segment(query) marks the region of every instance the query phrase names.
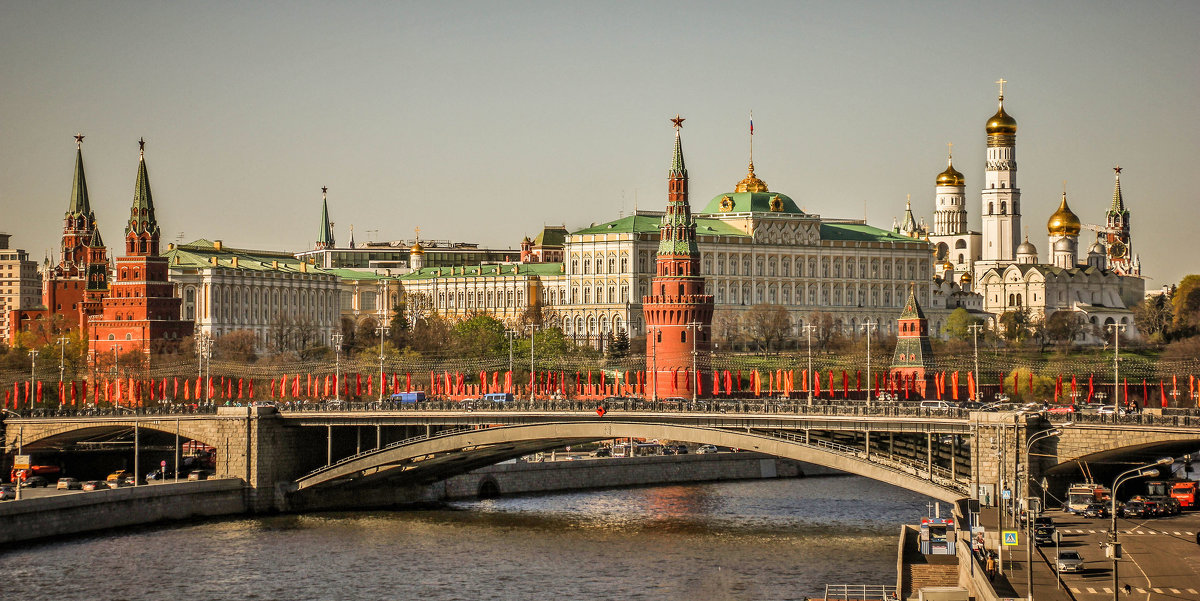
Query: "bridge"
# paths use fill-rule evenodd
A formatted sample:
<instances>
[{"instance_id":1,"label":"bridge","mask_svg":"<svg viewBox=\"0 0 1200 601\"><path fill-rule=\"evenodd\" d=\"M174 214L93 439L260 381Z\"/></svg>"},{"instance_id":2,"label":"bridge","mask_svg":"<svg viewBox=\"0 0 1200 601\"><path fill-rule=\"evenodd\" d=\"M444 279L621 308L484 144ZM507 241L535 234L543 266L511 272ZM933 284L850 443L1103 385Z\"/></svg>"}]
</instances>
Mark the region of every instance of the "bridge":
<instances>
[{"instance_id":1,"label":"bridge","mask_svg":"<svg viewBox=\"0 0 1200 601\"><path fill-rule=\"evenodd\" d=\"M10 416L4 420L6 451L71 454L99 448L120 449L131 455L134 447L166 449L191 440L216 448L217 472L245 480L253 508L261 511L377 503L396 498L380 492L420 486L500 461L570 445L617 438L672 440L731 447L819 465L871 478L949 502L970 495L990 503L1002 489L1015 487L1028 469L1035 483L1046 477L1054 495L1086 474L1103 483L1104 475L1132 462L1200 449L1200 416L1080 416L1061 418L1038 412L988 412L932 411L909 406L852 404L838 405L711 403L682 407L635 403L612 407L604 415L576 402L538 402L495 405L468 411L446 405L337 408L309 406L280 410L275 407L219 407L212 413ZM145 458L139 467L144 473L151 462Z\"/></svg>"}]
</instances>

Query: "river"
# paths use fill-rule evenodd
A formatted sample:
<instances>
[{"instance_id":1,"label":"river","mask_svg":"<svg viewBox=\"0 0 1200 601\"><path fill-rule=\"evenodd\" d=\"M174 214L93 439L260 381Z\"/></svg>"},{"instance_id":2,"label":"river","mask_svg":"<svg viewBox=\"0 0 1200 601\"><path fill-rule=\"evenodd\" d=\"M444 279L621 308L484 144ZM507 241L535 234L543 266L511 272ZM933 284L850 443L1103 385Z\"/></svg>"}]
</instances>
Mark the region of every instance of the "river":
<instances>
[{"instance_id":1,"label":"river","mask_svg":"<svg viewBox=\"0 0 1200 601\"><path fill-rule=\"evenodd\" d=\"M802 599L823 593L825 583L894 584L898 528L927 514L926 497L857 476L714 483L581 492L453 503L443 508L425 510L327 513L230 519L74 537L63 541L20 546L0 552L0 588L8 599L224 600L231 599L326 600L330 599L499 600L649 599L667 601Z\"/></svg>"}]
</instances>

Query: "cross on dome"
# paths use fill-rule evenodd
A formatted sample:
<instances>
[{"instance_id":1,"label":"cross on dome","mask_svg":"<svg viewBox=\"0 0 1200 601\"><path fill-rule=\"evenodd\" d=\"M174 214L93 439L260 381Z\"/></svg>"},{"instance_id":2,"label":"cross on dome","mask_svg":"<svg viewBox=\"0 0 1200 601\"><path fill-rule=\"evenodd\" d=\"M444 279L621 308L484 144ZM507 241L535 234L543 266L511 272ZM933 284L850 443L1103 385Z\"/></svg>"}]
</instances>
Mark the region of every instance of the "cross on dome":
<instances>
[{"instance_id":1,"label":"cross on dome","mask_svg":"<svg viewBox=\"0 0 1200 601\"><path fill-rule=\"evenodd\" d=\"M994 82L999 84L999 99L1002 101L1004 97L1004 85L1008 81L1002 78Z\"/></svg>"}]
</instances>

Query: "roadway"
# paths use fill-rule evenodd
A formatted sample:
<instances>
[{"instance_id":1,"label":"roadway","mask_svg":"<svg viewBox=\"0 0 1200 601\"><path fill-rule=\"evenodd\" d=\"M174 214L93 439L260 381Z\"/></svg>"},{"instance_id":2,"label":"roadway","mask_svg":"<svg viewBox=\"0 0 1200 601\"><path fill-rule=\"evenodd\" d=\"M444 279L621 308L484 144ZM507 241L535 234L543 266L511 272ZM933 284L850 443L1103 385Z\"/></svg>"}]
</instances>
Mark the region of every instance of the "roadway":
<instances>
[{"instance_id":1,"label":"roadway","mask_svg":"<svg viewBox=\"0 0 1200 601\"><path fill-rule=\"evenodd\" d=\"M1142 520L1116 520L1124 553L1119 563L1119 587L1130 586L1130 595L1120 594L1120 599L1200 599L1200 547L1197 543L1197 534L1200 530L1200 513L1192 512L1176 516ZM1084 572L1077 574L1063 574L1063 580L1078 601L1096 601L1113 598L1111 560L1107 558L1100 544L1108 540L1109 519L1088 519L1054 511L1051 515L1062 535L1062 548L1076 550L1085 561ZM1047 558L1053 559L1054 546L1041 547Z\"/></svg>"}]
</instances>

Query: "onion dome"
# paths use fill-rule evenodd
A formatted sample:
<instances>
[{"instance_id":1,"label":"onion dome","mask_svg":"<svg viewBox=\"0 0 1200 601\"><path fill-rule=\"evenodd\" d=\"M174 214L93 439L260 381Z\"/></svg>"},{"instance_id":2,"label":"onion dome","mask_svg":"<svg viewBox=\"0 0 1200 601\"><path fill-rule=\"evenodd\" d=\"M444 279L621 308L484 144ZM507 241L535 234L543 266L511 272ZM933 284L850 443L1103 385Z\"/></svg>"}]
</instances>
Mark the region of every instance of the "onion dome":
<instances>
[{"instance_id":1,"label":"onion dome","mask_svg":"<svg viewBox=\"0 0 1200 601\"><path fill-rule=\"evenodd\" d=\"M422 245L418 241L410 248L410 254L415 255L423 255L425 251Z\"/></svg>"},{"instance_id":2,"label":"onion dome","mask_svg":"<svg viewBox=\"0 0 1200 601\"><path fill-rule=\"evenodd\" d=\"M941 268L948 271L954 269L954 265L949 260L945 260L941 265Z\"/></svg>"},{"instance_id":3,"label":"onion dome","mask_svg":"<svg viewBox=\"0 0 1200 601\"><path fill-rule=\"evenodd\" d=\"M960 283L965 284L970 284L973 280L973 278L969 272L964 272L960 278Z\"/></svg>"},{"instance_id":4,"label":"onion dome","mask_svg":"<svg viewBox=\"0 0 1200 601\"><path fill-rule=\"evenodd\" d=\"M952 166L952 158L948 160L948 167L936 177L936 186L961 186L965 185L965 179L962 173L958 171Z\"/></svg>"},{"instance_id":5,"label":"onion dome","mask_svg":"<svg viewBox=\"0 0 1200 601\"><path fill-rule=\"evenodd\" d=\"M986 128L987 135L1015 135L1017 130L1017 124L1014 118L1007 114L1003 107L1003 97L1001 97L999 109L996 114L991 117L987 123Z\"/></svg>"},{"instance_id":6,"label":"onion dome","mask_svg":"<svg viewBox=\"0 0 1200 601\"><path fill-rule=\"evenodd\" d=\"M1037 251L1036 247L1029 241L1028 237L1026 237L1023 243L1017 247L1016 252L1019 255L1023 254L1028 255L1036 255Z\"/></svg>"},{"instance_id":7,"label":"onion dome","mask_svg":"<svg viewBox=\"0 0 1200 601\"><path fill-rule=\"evenodd\" d=\"M747 176L738 183L735 188L735 192L769 192L767 184L756 176L754 172L754 165L750 161Z\"/></svg>"},{"instance_id":8,"label":"onion dome","mask_svg":"<svg viewBox=\"0 0 1200 601\"><path fill-rule=\"evenodd\" d=\"M1088 254L1093 255L1106 255L1107 251L1103 244L1098 240L1093 243L1089 249Z\"/></svg>"},{"instance_id":9,"label":"onion dome","mask_svg":"<svg viewBox=\"0 0 1200 601\"><path fill-rule=\"evenodd\" d=\"M1064 191L1059 209L1049 218L1047 226L1049 235L1054 236L1077 236L1081 229L1081 223L1079 219L1070 209L1067 204L1066 195Z\"/></svg>"}]
</instances>

